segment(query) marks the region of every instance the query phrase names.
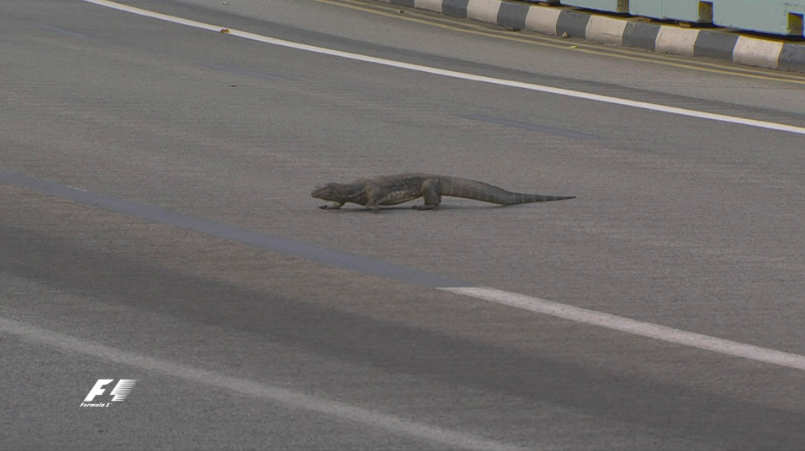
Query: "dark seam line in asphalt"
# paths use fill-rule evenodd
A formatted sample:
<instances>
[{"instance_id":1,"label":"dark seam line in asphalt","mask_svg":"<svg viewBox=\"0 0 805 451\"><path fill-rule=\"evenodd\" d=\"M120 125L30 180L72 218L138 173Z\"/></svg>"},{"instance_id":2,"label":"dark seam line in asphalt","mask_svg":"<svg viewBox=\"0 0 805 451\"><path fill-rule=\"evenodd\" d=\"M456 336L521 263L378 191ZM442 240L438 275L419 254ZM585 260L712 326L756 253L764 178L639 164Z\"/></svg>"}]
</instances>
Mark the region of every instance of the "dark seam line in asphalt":
<instances>
[{"instance_id":1,"label":"dark seam line in asphalt","mask_svg":"<svg viewBox=\"0 0 805 451\"><path fill-rule=\"evenodd\" d=\"M264 73L248 69L225 65L212 63L201 63L200 65L206 68L218 70L235 74L248 76L251 77L274 81L292 81L291 78L278 75Z\"/></svg>"},{"instance_id":2,"label":"dark seam line in asphalt","mask_svg":"<svg viewBox=\"0 0 805 451\"><path fill-rule=\"evenodd\" d=\"M33 26L41 30L49 31L61 35L79 38L87 39L91 39L93 37L67 28L47 24L35 22L30 22Z\"/></svg>"},{"instance_id":3,"label":"dark seam line in asphalt","mask_svg":"<svg viewBox=\"0 0 805 451\"><path fill-rule=\"evenodd\" d=\"M449 278L407 267L369 258L364 256L320 247L299 241L257 232L242 228L166 210L157 207L89 192L52 182L29 177L11 172L0 170L0 182L71 200L115 212L126 214L146 220L184 228L251 245L265 250L379 277L430 288L451 287L468 287L477 285L467 282Z\"/></svg>"},{"instance_id":4,"label":"dark seam line in asphalt","mask_svg":"<svg viewBox=\"0 0 805 451\"><path fill-rule=\"evenodd\" d=\"M462 114L457 116L467 119L485 122L494 124L547 133L568 137L582 139L601 139L600 137L579 132L534 124L530 123L511 120L478 114Z\"/></svg>"}]
</instances>

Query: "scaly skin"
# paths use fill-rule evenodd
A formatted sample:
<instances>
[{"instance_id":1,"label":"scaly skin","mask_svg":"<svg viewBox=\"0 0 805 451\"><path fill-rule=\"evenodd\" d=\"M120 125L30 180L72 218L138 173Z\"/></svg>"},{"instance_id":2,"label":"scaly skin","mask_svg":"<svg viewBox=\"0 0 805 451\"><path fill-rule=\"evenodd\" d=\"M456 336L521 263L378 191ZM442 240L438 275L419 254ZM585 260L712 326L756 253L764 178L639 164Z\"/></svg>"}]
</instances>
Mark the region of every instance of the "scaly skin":
<instances>
[{"instance_id":1,"label":"scaly skin","mask_svg":"<svg viewBox=\"0 0 805 451\"><path fill-rule=\"evenodd\" d=\"M476 181L453 177L425 174L398 174L357 180L347 184L330 183L315 189L310 195L315 198L334 202L333 206L323 205L321 209L339 209L346 203L353 203L365 206L369 209L376 210L382 205L394 205L424 197L424 205L412 207L416 209L429 210L438 208L442 196L457 197L504 205L572 199L576 196L550 196L510 192L495 186Z\"/></svg>"}]
</instances>

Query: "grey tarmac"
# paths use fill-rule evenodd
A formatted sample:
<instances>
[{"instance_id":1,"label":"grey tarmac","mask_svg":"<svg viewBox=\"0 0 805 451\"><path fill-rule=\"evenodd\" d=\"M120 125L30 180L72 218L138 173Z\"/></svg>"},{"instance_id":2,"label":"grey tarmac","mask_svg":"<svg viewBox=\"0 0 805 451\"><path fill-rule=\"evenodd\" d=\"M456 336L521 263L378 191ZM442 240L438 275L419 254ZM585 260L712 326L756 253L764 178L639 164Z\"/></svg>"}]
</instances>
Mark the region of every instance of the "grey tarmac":
<instances>
[{"instance_id":1,"label":"grey tarmac","mask_svg":"<svg viewBox=\"0 0 805 451\"><path fill-rule=\"evenodd\" d=\"M802 136L424 74L283 48L115 11L77 0L0 2L0 265L0 381L0 449L440 449L485 448L560 449L805 449L805 372L545 316L436 289L439 280L491 287L700 334L805 356L805 261ZM482 75L805 127L801 85L781 80L657 65L635 53L628 63L608 55L507 41L432 24L427 13L413 21L311 0L231 1L128 1L140 8L308 44ZM414 214L402 206L375 215L351 206L325 215L309 188L325 180L352 180L371 174L424 171L486 181L520 192L573 193L577 200L503 209L459 198L442 205L438 214ZM104 408L79 407L98 379L137 379L127 399ZM289 403L257 393L287 393L304 402ZM259 237L266 246L235 238Z\"/></svg>"}]
</instances>

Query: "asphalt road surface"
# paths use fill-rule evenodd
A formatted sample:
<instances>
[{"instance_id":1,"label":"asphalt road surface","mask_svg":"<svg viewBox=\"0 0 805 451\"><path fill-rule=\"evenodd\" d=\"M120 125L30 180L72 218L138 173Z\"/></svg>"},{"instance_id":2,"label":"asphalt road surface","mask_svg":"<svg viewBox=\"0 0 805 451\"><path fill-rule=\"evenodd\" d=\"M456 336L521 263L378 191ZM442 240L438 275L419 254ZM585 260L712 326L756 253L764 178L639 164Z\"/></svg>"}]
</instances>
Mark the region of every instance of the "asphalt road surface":
<instances>
[{"instance_id":1,"label":"asphalt road surface","mask_svg":"<svg viewBox=\"0 0 805 451\"><path fill-rule=\"evenodd\" d=\"M2 0L0 9L0 449L606 449L805 449L805 110L803 77L522 34L373 2L291 0L122 1L166 16L150 17L78 0ZM320 183L412 171L462 176L522 192L578 196L576 200L506 207L447 197L439 211L412 211L407 204L373 213L356 206L325 212L308 193ZM120 379L137 380L124 401L111 401ZM231 30L229 34L178 23L178 17ZM563 313L546 313L537 306L558 306Z\"/></svg>"}]
</instances>

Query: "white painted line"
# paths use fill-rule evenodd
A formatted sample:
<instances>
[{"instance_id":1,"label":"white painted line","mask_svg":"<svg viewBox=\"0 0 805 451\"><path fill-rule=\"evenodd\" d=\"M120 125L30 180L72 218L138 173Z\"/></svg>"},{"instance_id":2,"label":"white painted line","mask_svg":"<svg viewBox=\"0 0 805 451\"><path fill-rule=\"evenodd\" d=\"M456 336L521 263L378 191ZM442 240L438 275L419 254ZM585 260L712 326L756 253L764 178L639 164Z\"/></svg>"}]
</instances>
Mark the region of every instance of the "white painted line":
<instances>
[{"instance_id":1,"label":"white painted line","mask_svg":"<svg viewBox=\"0 0 805 451\"><path fill-rule=\"evenodd\" d=\"M630 334L718 353L805 371L805 356L764 348L709 336L675 329L563 304L525 295L484 287L437 288L437 289L546 315L552 316L580 323L597 326Z\"/></svg>"},{"instance_id":2,"label":"white painted line","mask_svg":"<svg viewBox=\"0 0 805 451\"><path fill-rule=\"evenodd\" d=\"M27 341L115 363L122 364L208 386L284 405L292 408L315 412L348 421L355 422L386 430L390 432L440 444L449 448L482 450L519 450L523 449L512 445L487 440L463 433L403 419L347 404L314 397L271 385L188 366L121 350L116 348L80 339L67 335L46 330L13 320L0 317L0 333L10 334Z\"/></svg>"},{"instance_id":3,"label":"white painted line","mask_svg":"<svg viewBox=\"0 0 805 451\"><path fill-rule=\"evenodd\" d=\"M541 85L497 78L483 76L397 61L291 42L233 29L229 29L229 35L273 45L386 66L459 79L564 96L660 112L721 122L756 127L764 129L787 132L805 135L805 127L802 127L693 110L624 99ZM229 27L216 26L145 10L104 0L81 0L86 2L161 20L211 31L218 31ZM539 8L532 7L532 11Z\"/></svg>"}]
</instances>

